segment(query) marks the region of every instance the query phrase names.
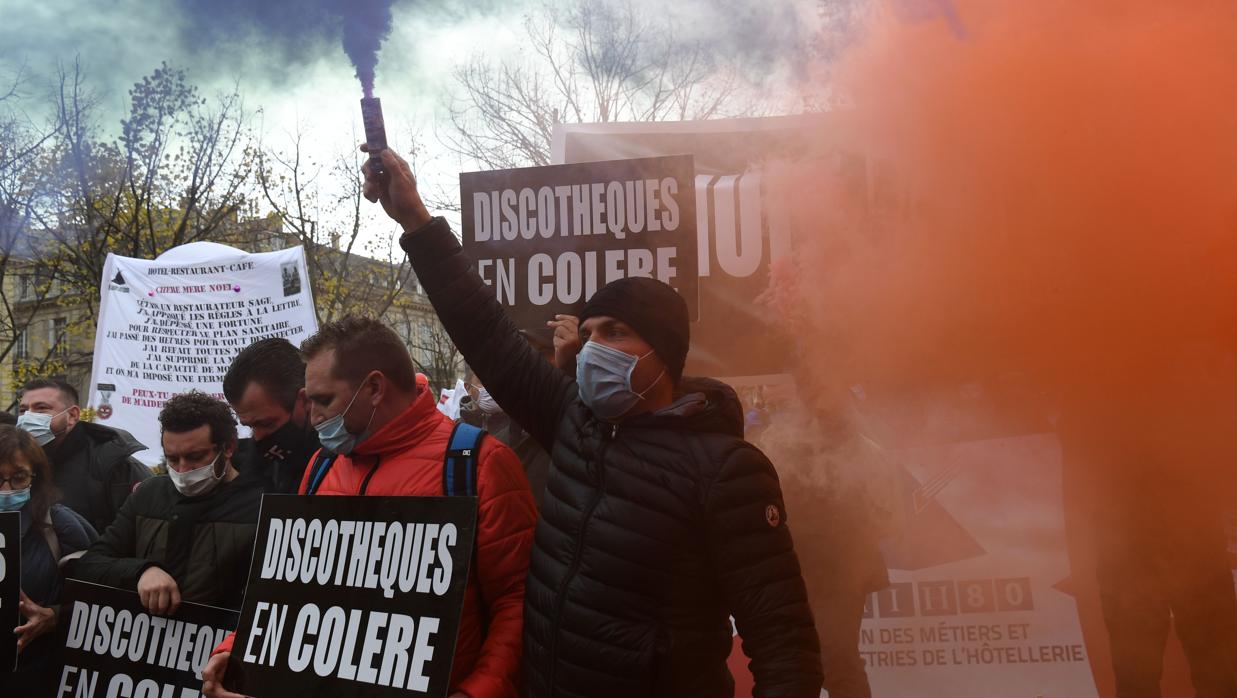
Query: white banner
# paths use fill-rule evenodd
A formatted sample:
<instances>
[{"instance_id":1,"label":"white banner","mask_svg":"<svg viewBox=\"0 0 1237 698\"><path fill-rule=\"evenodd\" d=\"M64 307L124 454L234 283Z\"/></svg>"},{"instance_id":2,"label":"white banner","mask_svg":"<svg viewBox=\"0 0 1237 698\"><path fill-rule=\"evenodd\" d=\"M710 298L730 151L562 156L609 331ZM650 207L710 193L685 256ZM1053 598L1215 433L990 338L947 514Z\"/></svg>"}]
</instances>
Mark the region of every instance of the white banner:
<instances>
[{"instance_id":1,"label":"white banner","mask_svg":"<svg viewBox=\"0 0 1237 698\"><path fill-rule=\"evenodd\" d=\"M251 254L224 245L202 242L178 247L151 261L109 254L105 264L88 402L98 423L127 430L150 449L135 455L150 466L162 458L158 412L169 397L195 389L222 399L222 379L237 352L256 340L268 337L285 337L296 346L318 328L302 247L274 252Z\"/></svg>"},{"instance_id":2,"label":"white banner","mask_svg":"<svg viewBox=\"0 0 1237 698\"><path fill-rule=\"evenodd\" d=\"M944 696L972 698L1013 695L1083 698L1097 696L1074 597L1068 594L1070 573L1064 526L1060 448L1054 434L966 442L897 452L907 482L903 534L887 543L885 554L892 585L869 597L859 645L876 696Z\"/></svg>"}]
</instances>

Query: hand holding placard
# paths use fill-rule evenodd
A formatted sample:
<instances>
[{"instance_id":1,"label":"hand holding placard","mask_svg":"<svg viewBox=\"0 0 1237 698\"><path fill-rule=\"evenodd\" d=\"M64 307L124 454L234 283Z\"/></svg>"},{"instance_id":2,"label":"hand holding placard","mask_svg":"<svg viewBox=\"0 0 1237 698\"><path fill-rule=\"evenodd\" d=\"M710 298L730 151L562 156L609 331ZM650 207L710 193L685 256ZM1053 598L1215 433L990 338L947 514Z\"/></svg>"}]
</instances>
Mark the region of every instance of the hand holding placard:
<instances>
[{"instance_id":1,"label":"hand holding placard","mask_svg":"<svg viewBox=\"0 0 1237 698\"><path fill-rule=\"evenodd\" d=\"M152 566L143 572L137 586L137 591L144 607L151 612L160 615L175 613L181 601L179 588L174 578L157 566Z\"/></svg>"},{"instance_id":2,"label":"hand holding placard","mask_svg":"<svg viewBox=\"0 0 1237 698\"><path fill-rule=\"evenodd\" d=\"M52 609L41 606L29 599L24 592L21 592L19 609L26 622L14 629L17 636L17 649L19 653L32 642L40 636L55 630L56 626L56 614Z\"/></svg>"},{"instance_id":3,"label":"hand holding placard","mask_svg":"<svg viewBox=\"0 0 1237 698\"><path fill-rule=\"evenodd\" d=\"M203 671L203 680L202 695L206 698L246 698L242 695L228 690L222 686L225 678L227 667L231 657L231 652L222 652L211 657Z\"/></svg>"},{"instance_id":4,"label":"hand holding placard","mask_svg":"<svg viewBox=\"0 0 1237 698\"><path fill-rule=\"evenodd\" d=\"M368 696L447 695L456 636L475 531L476 499L465 497L299 497L265 496L253 564L226 682L227 688L260 697L294 694L304 696L364 695ZM215 687L220 671L211 670L208 695L230 696ZM216 667L227 661L216 657Z\"/></svg>"}]
</instances>

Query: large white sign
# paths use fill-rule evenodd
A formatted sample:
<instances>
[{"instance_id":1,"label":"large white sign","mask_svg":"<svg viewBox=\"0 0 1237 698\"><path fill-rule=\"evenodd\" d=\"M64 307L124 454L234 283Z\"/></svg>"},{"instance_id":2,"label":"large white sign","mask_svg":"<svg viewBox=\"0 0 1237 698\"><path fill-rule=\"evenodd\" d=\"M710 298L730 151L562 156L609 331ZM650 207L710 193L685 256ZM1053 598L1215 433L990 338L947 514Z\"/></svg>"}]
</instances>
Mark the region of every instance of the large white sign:
<instances>
[{"instance_id":1,"label":"large white sign","mask_svg":"<svg viewBox=\"0 0 1237 698\"><path fill-rule=\"evenodd\" d=\"M1056 436L1046 434L976 441L902 451L896 455L906 479L903 534L886 542L885 554L892 586L869 597L859 643L874 695L955 696L959 698L984 698L1004 695L1091 697L1097 695L1074 597L1069 594L1071 569L1066 554L1060 452Z\"/></svg>"},{"instance_id":2,"label":"large white sign","mask_svg":"<svg viewBox=\"0 0 1237 698\"><path fill-rule=\"evenodd\" d=\"M285 337L295 345L318 330L302 247L255 255L215 243L195 243L173 249L153 261L109 255L105 263L88 403L95 411L97 423L127 430L150 449L135 455L151 466L161 458L158 413L168 398L193 389L222 398L222 379L237 352L256 340L269 337Z\"/></svg>"}]
</instances>

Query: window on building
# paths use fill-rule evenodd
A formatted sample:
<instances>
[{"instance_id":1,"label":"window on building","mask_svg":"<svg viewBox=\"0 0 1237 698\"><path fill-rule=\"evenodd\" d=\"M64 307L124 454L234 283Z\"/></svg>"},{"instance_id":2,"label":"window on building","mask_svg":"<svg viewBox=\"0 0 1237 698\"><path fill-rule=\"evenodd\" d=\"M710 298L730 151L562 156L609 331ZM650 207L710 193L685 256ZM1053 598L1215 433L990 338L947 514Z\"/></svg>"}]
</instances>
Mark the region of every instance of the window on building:
<instances>
[{"instance_id":1,"label":"window on building","mask_svg":"<svg viewBox=\"0 0 1237 698\"><path fill-rule=\"evenodd\" d=\"M419 324L420 344L418 351L421 363L429 364L434 361L434 355L437 348L437 344L433 326L428 322Z\"/></svg>"},{"instance_id":2,"label":"window on building","mask_svg":"<svg viewBox=\"0 0 1237 698\"><path fill-rule=\"evenodd\" d=\"M60 317L53 320L50 328L49 347L51 347L50 354L54 356L63 356L67 355L67 318Z\"/></svg>"},{"instance_id":3,"label":"window on building","mask_svg":"<svg viewBox=\"0 0 1237 698\"><path fill-rule=\"evenodd\" d=\"M36 267L34 277L34 294L41 296L45 296L50 295L49 288L52 281L52 275L49 269L42 267Z\"/></svg>"},{"instance_id":4,"label":"window on building","mask_svg":"<svg viewBox=\"0 0 1237 698\"><path fill-rule=\"evenodd\" d=\"M19 278L19 288L20 286L19 297L22 300L27 300L34 297L33 288L33 280L31 276L27 274L22 274Z\"/></svg>"},{"instance_id":5,"label":"window on building","mask_svg":"<svg viewBox=\"0 0 1237 698\"><path fill-rule=\"evenodd\" d=\"M27 332L23 330L16 336L13 352L14 360L23 360L29 357L28 337Z\"/></svg>"}]
</instances>

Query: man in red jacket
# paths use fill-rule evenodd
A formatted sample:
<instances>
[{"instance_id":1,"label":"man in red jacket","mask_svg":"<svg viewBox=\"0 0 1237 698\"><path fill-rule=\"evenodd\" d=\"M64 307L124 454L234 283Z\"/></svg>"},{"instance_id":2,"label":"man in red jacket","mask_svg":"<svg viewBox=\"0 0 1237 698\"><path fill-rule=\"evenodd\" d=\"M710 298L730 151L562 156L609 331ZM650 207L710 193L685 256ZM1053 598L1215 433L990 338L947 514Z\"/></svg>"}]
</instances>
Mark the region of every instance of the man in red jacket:
<instances>
[{"instance_id":1,"label":"man in red jacket","mask_svg":"<svg viewBox=\"0 0 1237 698\"><path fill-rule=\"evenodd\" d=\"M418 388L411 358L396 334L376 320L349 316L325 325L300 347L306 362L306 390L310 403L310 418L324 447L338 454L328 471L315 477L315 468L307 468L300 490L303 495L443 496L443 460L454 423L436 409L436 400L429 390ZM537 511L522 467L513 453L495 438L483 439L478 462L478 511L477 542L466 593L450 683L453 698L503 698L516 696L520 661L524 586ZM242 698L221 686L233 640L230 636L218 649L205 670L203 692L208 698Z\"/></svg>"}]
</instances>

